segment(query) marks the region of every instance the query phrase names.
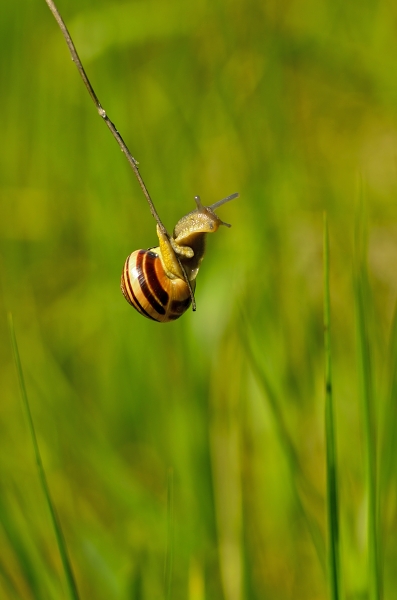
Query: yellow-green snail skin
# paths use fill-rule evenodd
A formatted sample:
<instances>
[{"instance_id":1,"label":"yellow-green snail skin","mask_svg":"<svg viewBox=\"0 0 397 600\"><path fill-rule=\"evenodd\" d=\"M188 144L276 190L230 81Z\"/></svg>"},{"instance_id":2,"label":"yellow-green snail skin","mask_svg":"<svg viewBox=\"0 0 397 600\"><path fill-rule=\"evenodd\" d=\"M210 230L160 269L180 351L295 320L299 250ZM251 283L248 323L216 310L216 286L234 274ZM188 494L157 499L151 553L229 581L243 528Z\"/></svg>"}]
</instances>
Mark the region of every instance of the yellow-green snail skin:
<instances>
[{"instance_id":1,"label":"yellow-green snail skin","mask_svg":"<svg viewBox=\"0 0 397 600\"><path fill-rule=\"evenodd\" d=\"M145 250L137 250L127 257L121 279L121 290L127 301L140 313L147 318L160 322L167 322L176 320L191 306L191 296L189 288L177 259L177 255L185 271L186 277L189 279L193 292L195 288L195 280L205 253L205 246L206 234L216 232L220 225L231 226L224 222L215 214L214 210L223 204L237 197L236 193L209 206L202 206L199 196L195 197L197 208L180 219L176 225L172 237L168 238L157 225L157 235L159 239L159 246Z\"/></svg>"}]
</instances>

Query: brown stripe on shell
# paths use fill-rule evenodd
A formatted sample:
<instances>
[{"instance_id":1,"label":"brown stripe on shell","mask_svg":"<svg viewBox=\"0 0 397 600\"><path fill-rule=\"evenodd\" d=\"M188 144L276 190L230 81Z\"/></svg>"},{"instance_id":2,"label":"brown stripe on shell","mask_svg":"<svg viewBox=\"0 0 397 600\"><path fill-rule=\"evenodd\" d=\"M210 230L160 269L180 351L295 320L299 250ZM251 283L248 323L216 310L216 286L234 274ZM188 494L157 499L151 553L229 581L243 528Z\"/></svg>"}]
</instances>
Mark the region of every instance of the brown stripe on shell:
<instances>
[{"instance_id":1,"label":"brown stripe on shell","mask_svg":"<svg viewBox=\"0 0 397 600\"><path fill-rule=\"evenodd\" d=\"M128 256L125 263L121 280L121 288L124 296L128 302L138 310L139 310L139 303L137 306L136 298L131 285L129 273L129 264L131 256Z\"/></svg>"},{"instance_id":2,"label":"brown stripe on shell","mask_svg":"<svg viewBox=\"0 0 397 600\"><path fill-rule=\"evenodd\" d=\"M160 260L158 256L152 252L146 252L138 253L137 262L137 268L139 273L138 278L141 291L148 302L157 314L162 316L165 315L166 311L164 307L153 294L151 288L152 282L150 278L152 277L155 279L154 283L155 287L158 286L162 288L159 283L154 271L153 261ZM163 290L165 292L168 302L168 294Z\"/></svg>"},{"instance_id":3,"label":"brown stripe on shell","mask_svg":"<svg viewBox=\"0 0 397 600\"><path fill-rule=\"evenodd\" d=\"M182 315L183 313L178 314L174 314L172 313L167 315L167 320L169 321L173 321L179 319Z\"/></svg>"},{"instance_id":4,"label":"brown stripe on shell","mask_svg":"<svg viewBox=\"0 0 397 600\"><path fill-rule=\"evenodd\" d=\"M120 284L121 290L125 299L126 299L128 303L132 305L132 302L130 298L130 290L126 287L128 286L129 288L129 280L128 269L129 257L127 257L124 266Z\"/></svg>"},{"instance_id":5,"label":"brown stripe on shell","mask_svg":"<svg viewBox=\"0 0 397 600\"><path fill-rule=\"evenodd\" d=\"M169 312L167 316L169 320L176 320L185 313L188 308L191 304L191 299L189 289L188 291L188 287L185 292L189 294L185 299L181 300L173 299L170 304L169 308ZM191 282L193 283L193 290L195 287L195 282Z\"/></svg>"},{"instance_id":6,"label":"brown stripe on shell","mask_svg":"<svg viewBox=\"0 0 397 600\"><path fill-rule=\"evenodd\" d=\"M143 269L146 275L146 280L153 295L163 307L167 307L169 300L169 295L163 284L165 273L158 255L151 251L147 251L145 256Z\"/></svg>"},{"instance_id":7,"label":"brown stripe on shell","mask_svg":"<svg viewBox=\"0 0 397 600\"><path fill-rule=\"evenodd\" d=\"M121 281L121 289L126 300L141 314L149 319L157 321L155 317L148 313L139 301L135 293L134 294L133 286L130 279L130 260L133 259L136 265L136 260L141 254L145 254L146 250L140 250L137 257L133 252L126 260Z\"/></svg>"},{"instance_id":8,"label":"brown stripe on shell","mask_svg":"<svg viewBox=\"0 0 397 600\"><path fill-rule=\"evenodd\" d=\"M177 314L181 314L187 310L191 303L191 298L189 294L189 297L183 300L172 300L171 304L170 305L170 311Z\"/></svg>"}]
</instances>

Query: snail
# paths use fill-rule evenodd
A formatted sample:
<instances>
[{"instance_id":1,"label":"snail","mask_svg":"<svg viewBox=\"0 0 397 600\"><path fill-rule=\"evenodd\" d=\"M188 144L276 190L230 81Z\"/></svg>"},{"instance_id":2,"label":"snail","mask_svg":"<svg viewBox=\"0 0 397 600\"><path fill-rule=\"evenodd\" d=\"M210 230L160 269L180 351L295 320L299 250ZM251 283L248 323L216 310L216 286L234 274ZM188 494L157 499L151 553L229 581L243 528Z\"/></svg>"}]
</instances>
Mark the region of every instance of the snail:
<instances>
[{"instance_id":1,"label":"snail","mask_svg":"<svg viewBox=\"0 0 397 600\"><path fill-rule=\"evenodd\" d=\"M179 318L191 304L195 311L194 289L196 277L205 252L205 234L217 231L220 225L231 226L219 219L214 210L223 204L237 197L237 192L207 207L202 205L199 196L195 197L197 208L177 222L172 237L169 236L158 214L140 173L137 160L133 157L118 130L99 101L82 64L73 41L63 20L53 0L45 0L60 28L75 64L100 117L104 120L111 133L130 164L148 204L152 215L157 220L157 235L159 239L159 247L135 251L126 260L121 279L121 289L127 301L139 312L150 319L160 322L168 322Z\"/></svg>"},{"instance_id":2,"label":"snail","mask_svg":"<svg viewBox=\"0 0 397 600\"><path fill-rule=\"evenodd\" d=\"M199 196L195 197L197 208L180 219L174 228L173 237L168 237L157 224L157 234L159 241L159 246L143 250L137 250L127 257L121 279L121 289L125 298L139 313L148 318L160 322L169 322L177 319L190 307L192 300L192 294L195 288L195 280L205 253L205 246L206 234L216 232L220 225L231 226L224 222L215 214L214 210L223 204L237 197L239 193L235 193L209 206L202 205ZM189 288L186 278L191 282Z\"/></svg>"}]
</instances>

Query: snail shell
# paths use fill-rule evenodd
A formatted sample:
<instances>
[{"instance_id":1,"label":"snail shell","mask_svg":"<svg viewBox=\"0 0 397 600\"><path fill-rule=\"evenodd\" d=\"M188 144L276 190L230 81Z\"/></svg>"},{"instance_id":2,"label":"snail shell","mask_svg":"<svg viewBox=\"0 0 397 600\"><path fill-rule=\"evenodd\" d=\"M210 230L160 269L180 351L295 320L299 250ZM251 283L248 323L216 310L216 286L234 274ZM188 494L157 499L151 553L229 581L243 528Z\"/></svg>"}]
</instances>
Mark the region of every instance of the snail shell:
<instances>
[{"instance_id":1,"label":"snail shell","mask_svg":"<svg viewBox=\"0 0 397 600\"><path fill-rule=\"evenodd\" d=\"M202 206L199 197L195 197L197 208L180 219L176 225L172 237L168 237L157 225L157 233L160 246L146 250L138 250L132 253L126 260L121 279L121 290L127 301L139 312L145 317L160 322L169 322L177 319L187 310L191 303L191 294L186 279L187 277L194 292L196 277L205 253L205 242L206 234L215 232L222 225L231 226L222 221L214 212L216 208L238 196L237 192L210 206ZM180 262L185 272L181 270Z\"/></svg>"},{"instance_id":2,"label":"snail shell","mask_svg":"<svg viewBox=\"0 0 397 600\"><path fill-rule=\"evenodd\" d=\"M170 279L165 272L159 254L150 250L136 250L126 260L121 280L121 289L125 298L136 310L146 317L159 322L166 322L176 320L187 310L191 303L191 298L189 288L186 282L181 278Z\"/></svg>"}]
</instances>

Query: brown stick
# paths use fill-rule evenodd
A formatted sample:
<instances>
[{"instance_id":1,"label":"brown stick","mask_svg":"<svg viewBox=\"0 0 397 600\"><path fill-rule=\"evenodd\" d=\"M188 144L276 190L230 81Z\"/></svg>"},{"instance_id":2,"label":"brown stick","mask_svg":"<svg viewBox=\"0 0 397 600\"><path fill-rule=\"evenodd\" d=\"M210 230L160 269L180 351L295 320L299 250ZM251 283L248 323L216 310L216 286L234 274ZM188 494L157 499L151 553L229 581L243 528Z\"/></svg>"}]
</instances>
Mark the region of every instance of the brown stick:
<instances>
[{"instance_id":1,"label":"brown stick","mask_svg":"<svg viewBox=\"0 0 397 600\"><path fill-rule=\"evenodd\" d=\"M155 219L162 233L169 239L170 237L158 214L148 191L138 169L138 163L129 150L122 137L100 103L98 98L87 76L76 49L74 43L64 22L57 8L52 0L45 0L45 1L58 24L64 37L72 58L89 93L97 109L98 113L104 120L111 133L119 145L122 151L125 155L137 179L149 206L152 215ZM182 264L178 256L176 256L189 289L192 302L192 308L195 312L196 307L193 289Z\"/></svg>"}]
</instances>

